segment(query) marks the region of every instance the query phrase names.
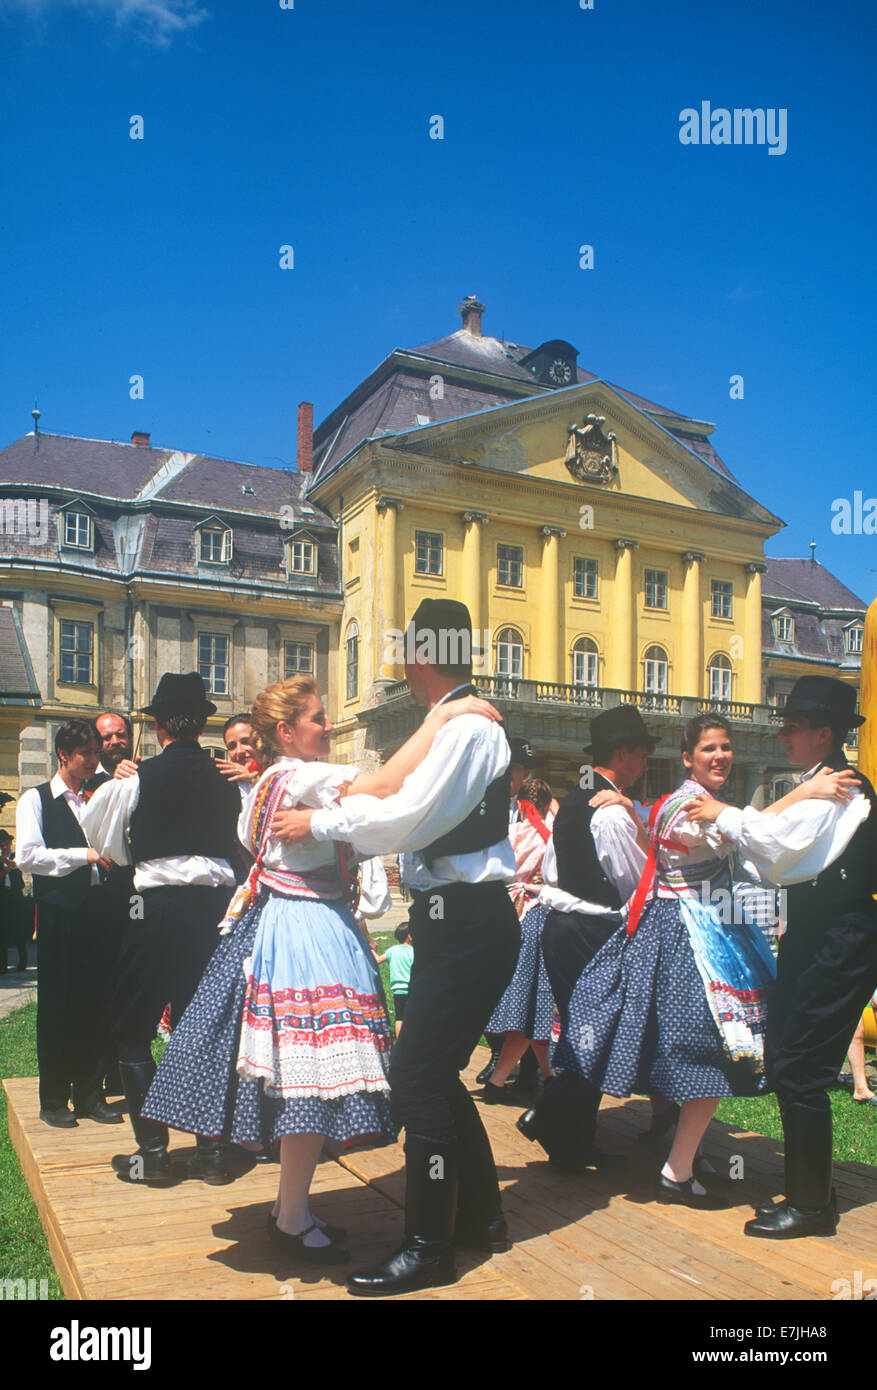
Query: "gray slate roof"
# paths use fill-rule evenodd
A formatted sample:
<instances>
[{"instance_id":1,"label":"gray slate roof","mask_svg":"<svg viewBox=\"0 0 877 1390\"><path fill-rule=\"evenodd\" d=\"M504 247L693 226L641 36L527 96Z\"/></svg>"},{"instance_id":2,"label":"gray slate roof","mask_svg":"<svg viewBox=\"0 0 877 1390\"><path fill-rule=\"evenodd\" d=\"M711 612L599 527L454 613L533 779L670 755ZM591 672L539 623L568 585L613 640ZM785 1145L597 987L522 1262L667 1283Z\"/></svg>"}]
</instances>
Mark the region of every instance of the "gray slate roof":
<instances>
[{"instance_id":1,"label":"gray slate roof","mask_svg":"<svg viewBox=\"0 0 877 1390\"><path fill-rule=\"evenodd\" d=\"M825 608L849 609L865 611L869 605L850 590L818 561L802 557L786 558L766 557L767 569L762 581L762 592L765 597L769 596L781 599L814 602Z\"/></svg>"},{"instance_id":2,"label":"gray slate roof","mask_svg":"<svg viewBox=\"0 0 877 1390\"><path fill-rule=\"evenodd\" d=\"M0 603L0 704L5 705L25 703L35 705L40 703L40 693L36 683L19 618L12 605Z\"/></svg>"}]
</instances>

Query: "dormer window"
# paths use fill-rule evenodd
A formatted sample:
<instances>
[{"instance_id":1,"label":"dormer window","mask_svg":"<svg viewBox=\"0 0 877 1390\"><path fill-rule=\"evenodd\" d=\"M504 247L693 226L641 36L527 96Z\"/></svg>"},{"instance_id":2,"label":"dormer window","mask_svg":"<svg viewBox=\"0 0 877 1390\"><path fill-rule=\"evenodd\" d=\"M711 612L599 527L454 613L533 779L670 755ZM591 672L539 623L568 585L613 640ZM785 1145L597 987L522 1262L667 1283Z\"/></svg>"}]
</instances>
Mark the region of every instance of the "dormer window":
<instances>
[{"instance_id":1,"label":"dormer window","mask_svg":"<svg viewBox=\"0 0 877 1390\"><path fill-rule=\"evenodd\" d=\"M772 622L775 641L779 643L790 644L794 643L794 633L795 629L794 618L788 610L780 610L772 615Z\"/></svg>"},{"instance_id":2,"label":"dormer window","mask_svg":"<svg viewBox=\"0 0 877 1390\"><path fill-rule=\"evenodd\" d=\"M217 518L210 518L198 527L198 559L201 564L228 565L232 559L233 537L232 530L223 522Z\"/></svg>"},{"instance_id":3,"label":"dormer window","mask_svg":"<svg viewBox=\"0 0 877 1390\"><path fill-rule=\"evenodd\" d=\"M304 531L298 531L286 542L288 571L290 575L305 575L314 576L317 572L317 541L313 535Z\"/></svg>"},{"instance_id":4,"label":"dormer window","mask_svg":"<svg viewBox=\"0 0 877 1390\"><path fill-rule=\"evenodd\" d=\"M81 503L72 503L59 512L60 542L66 548L89 551L94 551L94 520L92 511Z\"/></svg>"},{"instance_id":5,"label":"dormer window","mask_svg":"<svg viewBox=\"0 0 877 1390\"><path fill-rule=\"evenodd\" d=\"M859 623L845 629L845 647L847 654L854 655L860 655L863 650L863 639L864 627Z\"/></svg>"}]
</instances>

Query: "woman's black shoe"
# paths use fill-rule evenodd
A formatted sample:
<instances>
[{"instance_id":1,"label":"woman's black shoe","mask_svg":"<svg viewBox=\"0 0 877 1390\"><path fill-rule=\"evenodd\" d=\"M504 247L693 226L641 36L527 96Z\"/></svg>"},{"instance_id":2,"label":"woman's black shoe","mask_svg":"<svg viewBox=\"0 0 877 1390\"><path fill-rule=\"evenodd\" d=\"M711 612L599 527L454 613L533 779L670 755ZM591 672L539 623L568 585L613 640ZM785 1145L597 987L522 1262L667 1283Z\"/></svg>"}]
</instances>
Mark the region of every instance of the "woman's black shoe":
<instances>
[{"instance_id":1,"label":"woman's black shoe","mask_svg":"<svg viewBox=\"0 0 877 1390\"><path fill-rule=\"evenodd\" d=\"M502 1050L503 1040L502 1038L498 1046L491 1046L491 1054L488 1062L476 1077L476 1083L481 1086L485 1085L490 1078L498 1062Z\"/></svg>"},{"instance_id":2,"label":"woman's black shoe","mask_svg":"<svg viewBox=\"0 0 877 1390\"><path fill-rule=\"evenodd\" d=\"M327 1224L321 1225L314 1223L326 1238L334 1242L343 1240L347 1235L347 1228ZM269 1238L271 1238L276 1227L276 1219L270 1210L268 1211L266 1225Z\"/></svg>"},{"instance_id":3,"label":"woman's black shoe","mask_svg":"<svg viewBox=\"0 0 877 1390\"><path fill-rule=\"evenodd\" d=\"M334 1244L323 1246L307 1246L304 1239L310 1232L319 1231L328 1237L327 1228L320 1228L315 1222L301 1232L295 1235L284 1232L275 1223L269 1226L271 1243L278 1252L302 1259L309 1263L324 1265L335 1265L348 1263L351 1257L350 1251Z\"/></svg>"},{"instance_id":4,"label":"woman's black shoe","mask_svg":"<svg viewBox=\"0 0 877 1390\"><path fill-rule=\"evenodd\" d=\"M476 1098L490 1105L497 1104L514 1105L519 1103L506 1085L498 1086L488 1081L483 1087L481 1092Z\"/></svg>"},{"instance_id":5,"label":"woman's black shoe","mask_svg":"<svg viewBox=\"0 0 877 1390\"><path fill-rule=\"evenodd\" d=\"M701 1195L694 1192L693 1187L697 1180L694 1176L685 1182L677 1182L661 1174L658 1181L657 1201L662 1204L674 1204L683 1205L702 1210L714 1210L726 1208L729 1204L722 1196L706 1191Z\"/></svg>"}]
</instances>

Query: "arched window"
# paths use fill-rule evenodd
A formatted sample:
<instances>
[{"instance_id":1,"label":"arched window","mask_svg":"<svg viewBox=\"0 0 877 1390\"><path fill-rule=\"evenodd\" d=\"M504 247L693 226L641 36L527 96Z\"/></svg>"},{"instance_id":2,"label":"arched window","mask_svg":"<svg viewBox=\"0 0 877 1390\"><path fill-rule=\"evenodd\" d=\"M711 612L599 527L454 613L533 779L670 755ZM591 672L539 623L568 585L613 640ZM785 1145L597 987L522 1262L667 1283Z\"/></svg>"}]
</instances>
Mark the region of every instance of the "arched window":
<instances>
[{"instance_id":1,"label":"arched window","mask_svg":"<svg viewBox=\"0 0 877 1390\"><path fill-rule=\"evenodd\" d=\"M597 645L592 639L584 637L577 640L572 650L572 684L576 686L594 686L598 685L599 665L599 657Z\"/></svg>"},{"instance_id":2,"label":"arched window","mask_svg":"<svg viewBox=\"0 0 877 1390\"><path fill-rule=\"evenodd\" d=\"M646 650L643 661L643 688L645 692L662 695L667 693L668 683L668 669L669 665L667 655L663 648L657 645L652 645Z\"/></svg>"},{"instance_id":3,"label":"arched window","mask_svg":"<svg viewBox=\"0 0 877 1390\"><path fill-rule=\"evenodd\" d=\"M730 701L732 697L733 674L731 663L728 657L722 653L715 653L710 659L707 669L708 679L708 695L710 700L723 701Z\"/></svg>"},{"instance_id":4,"label":"arched window","mask_svg":"<svg viewBox=\"0 0 877 1390\"><path fill-rule=\"evenodd\" d=\"M507 627L500 630L496 638L495 675L519 679L523 677L523 664L524 648L522 636L513 628Z\"/></svg>"},{"instance_id":5,"label":"arched window","mask_svg":"<svg viewBox=\"0 0 877 1390\"><path fill-rule=\"evenodd\" d=\"M359 644L360 630L357 622L353 621L348 627L346 641L346 698L350 700L358 697L359 653Z\"/></svg>"}]
</instances>

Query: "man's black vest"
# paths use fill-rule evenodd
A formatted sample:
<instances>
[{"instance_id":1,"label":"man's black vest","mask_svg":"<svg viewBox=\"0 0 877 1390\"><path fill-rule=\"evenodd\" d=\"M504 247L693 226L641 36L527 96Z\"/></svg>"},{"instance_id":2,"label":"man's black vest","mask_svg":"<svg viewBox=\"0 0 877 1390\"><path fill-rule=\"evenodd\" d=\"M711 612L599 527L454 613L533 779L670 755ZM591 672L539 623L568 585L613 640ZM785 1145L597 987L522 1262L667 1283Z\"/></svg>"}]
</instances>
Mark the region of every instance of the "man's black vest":
<instances>
[{"instance_id":1,"label":"man's black vest","mask_svg":"<svg viewBox=\"0 0 877 1390\"><path fill-rule=\"evenodd\" d=\"M587 790L576 788L568 794L560 805L553 827L553 835L557 864L558 888L580 899L615 909L621 908L622 901L617 889L602 869L590 827L596 809L588 804L597 791L616 790L608 780L595 772L593 789Z\"/></svg>"},{"instance_id":2,"label":"man's black vest","mask_svg":"<svg viewBox=\"0 0 877 1390\"><path fill-rule=\"evenodd\" d=\"M457 825L420 851L429 868L437 857L473 853L501 842L508 837L511 771L510 767L487 787L483 800ZM448 700L462 699L477 692L473 686L468 685L449 695Z\"/></svg>"},{"instance_id":3,"label":"man's black vest","mask_svg":"<svg viewBox=\"0 0 877 1390\"><path fill-rule=\"evenodd\" d=\"M167 744L159 755L142 761L138 770L140 785L138 802L131 816L130 835L132 857L135 865L151 860L190 856L230 860L235 848L237 819L242 805L238 787L222 776L209 753L192 740L180 740Z\"/></svg>"},{"instance_id":4,"label":"man's black vest","mask_svg":"<svg viewBox=\"0 0 877 1390\"><path fill-rule=\"evenodd\" d=\"M799 929L808 919L815 926L821 924L827 925L841 914L858 910L877 911L872 895L877 891L877 795L871 783L858 768L852 768L871 807L869 816L858 828L843 853L814 879L790 886L787 891L789 929ZM841 754L825 760L824 766L838 772L851 766Z\"/></svg>"},{"instance_id":5,"label":"man's black vest","mask_svg":"<svg viewBox=\"0 0 877 1390\"><path fill-rule=\"evenodd\" d=\"M44 842L47 848L56 849L87 847L87 839L79 822L64 796L53 797L50 781L36 787L41 802ZM91 883L91 865L85 865L64 876L32 874L34 901L68 911L77 911L84 905Z\"/></svg>"}]
</instances>

